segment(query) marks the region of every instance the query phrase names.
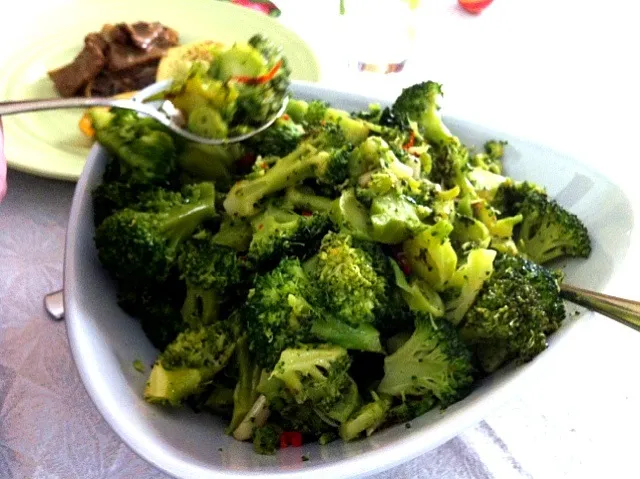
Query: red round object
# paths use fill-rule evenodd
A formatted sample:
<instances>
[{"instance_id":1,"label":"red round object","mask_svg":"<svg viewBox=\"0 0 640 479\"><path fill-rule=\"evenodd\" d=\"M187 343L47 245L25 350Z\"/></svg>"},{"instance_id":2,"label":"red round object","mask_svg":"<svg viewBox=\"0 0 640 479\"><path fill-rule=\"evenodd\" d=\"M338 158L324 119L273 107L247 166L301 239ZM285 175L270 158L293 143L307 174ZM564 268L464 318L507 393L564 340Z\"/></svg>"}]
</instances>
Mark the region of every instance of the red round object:
<instances>
[{"instance_id":1,"label":"red round object","mask_svg":"<svg viewBox=\"0 0 640 479\"><path fill-rule=\"evenodd\" d=\"M459 5L468 12L473 14L477 14L481 12L489 6L494 0L458 0Z\"/></svg>"}]
</instances>

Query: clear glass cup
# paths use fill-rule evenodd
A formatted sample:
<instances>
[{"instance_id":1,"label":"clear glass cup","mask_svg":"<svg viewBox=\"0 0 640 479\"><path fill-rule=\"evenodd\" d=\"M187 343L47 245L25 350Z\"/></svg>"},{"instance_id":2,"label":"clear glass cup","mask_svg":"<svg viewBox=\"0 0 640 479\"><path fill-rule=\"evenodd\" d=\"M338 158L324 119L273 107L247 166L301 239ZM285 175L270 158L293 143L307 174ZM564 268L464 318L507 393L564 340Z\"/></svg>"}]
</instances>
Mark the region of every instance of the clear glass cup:
<instances>
[{"instance_id":1,"label":"clear glass cup","mask_svg":"<svg viewBox=\"0 0 640 479\"><path fill-rule=\"evenodd\" d=\"M412 54L413 44L415 33L414 23L415 11L419 6L420 0L340 0L339 5L340 23L340 36L343 40L344 49L341 53L348 68L353 71L383 74L399 73L403 71Z\"/></svg>"}]
</instances>

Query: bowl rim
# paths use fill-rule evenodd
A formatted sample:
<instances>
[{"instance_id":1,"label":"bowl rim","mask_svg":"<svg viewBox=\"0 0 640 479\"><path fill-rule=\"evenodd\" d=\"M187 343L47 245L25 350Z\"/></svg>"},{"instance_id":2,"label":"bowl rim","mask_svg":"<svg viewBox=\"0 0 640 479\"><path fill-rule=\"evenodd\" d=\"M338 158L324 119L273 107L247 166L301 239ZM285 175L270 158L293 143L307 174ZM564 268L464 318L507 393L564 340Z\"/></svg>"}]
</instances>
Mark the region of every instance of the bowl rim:
<instances>
[{"instance_id":1,"label":"bowl rim","mask_svg":"<svg viewBox=\"0 0 640 479\"><path fill-rule=\"evenodd\" d=\"M75 269L73 262L76 254L77 232L80 221L79 209L88 187L89 171L94 168L97 157L105 151L97 142L90 150L86 163L75 189L65 239L63 278L64 302L68 339L73 360L89 397L105 421L118 437L124 443L138 456L157 469L177 478L197 477L202 478L237 478L258 475L263 478L295 478L318 479L329 476L334 478L363 477L390 469L438 447L478 423L489 413L529 386L533 385L545 368L566 342L568 335L572 338L589 325L594 313L584 312L577 321L570 321L545 351L529 363L521 367L510 377L501 384L492 386L491 390L474 398L473 393L466 399L474 399L458 409L448 412L447 419L428 426L413 429L412 434L355 456L337 460L332 464L306 467L295 472L275 472L216 470L178 460L167 463L154 447L150 447L130 432L104 401L81 357L78 335L82 318L78 313L72 298L76 296L76 286L71 278ZM306 81L292 81L292 88L299 87L313 91L320 96L328 94L347 95L354 100L366 104L375 102L386 103L387 99L371 97L348 90ZM582 163L585 168L610 181L606 174ZM601 288L606 288L618 271L614 271ZM480 128L487 128L472 122L462 121L466 124ZM501 131L491 128L493 134L500 135Z\"/></svg>"}]
</instances>

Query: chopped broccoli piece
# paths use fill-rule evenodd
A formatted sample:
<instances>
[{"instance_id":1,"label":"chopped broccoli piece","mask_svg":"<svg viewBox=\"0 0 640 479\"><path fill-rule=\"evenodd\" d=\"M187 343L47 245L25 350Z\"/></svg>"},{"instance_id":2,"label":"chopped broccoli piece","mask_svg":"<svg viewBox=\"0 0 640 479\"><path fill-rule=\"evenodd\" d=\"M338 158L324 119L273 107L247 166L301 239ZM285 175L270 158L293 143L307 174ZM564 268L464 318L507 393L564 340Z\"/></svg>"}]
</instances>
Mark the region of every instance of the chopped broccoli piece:
<instances>
[{"instance_id":1,"label":"chopped broccoli piece","mask_svg":"<svg viewBox=\"0 0 640 479\"><path fill-rule=\"evenodd\" d=\"M256 428L253 434L253 448L256 453L263 455L274 455L279 448L279 440L282 433L282 428L274 424L267 424L261 427Z\"/></svg>"},{"instance_id":2,"label":"chopped broccoli piece","mask_svg":"<svg viewBox=\"0 0 640 479\"><path fill-rule=\"evenodd\" d=\"M192 327L211 323L217 319L220 305L230 290L238 285L242 279L243 268L236 251L230 248L216 244L214 237L211 233L203 230L184 243L178 263L182 278L186 281L187 294L181 311L184 321Z\"/></svg>"},{"instance_id":3,"label":"chopped broccoli piece","mask_svg":"<svg viewBox=\"0 0 640 479\"><path fill-rule=\"evenodd\" d=\"M173 179L176 169L177 144L173 137L163 125L151 118L143 118L138 116L136 112L129 110L113 109L113 115L105 125L96 129L95 139L110 152L118 160L112 167L117 167L119 178L127 183L168 185Z\"/></svg>"},{"instance_id":4,"label":"chopped broccoli piece","mask_svg":"<svg viewBox=\"0 0 640 479\"><path fill-rule=\"evenodd\" d=\"M180 405L186 398L200 392L227 363L231 357L236 345L236 336L231 326L225 322L218 322L213 324L186 330L180 334L164 351L156 361L150 375L143 395L148 402L172 406Z\"/></svg>"},{"instance_id":5,"label":"chopped broccoli piece","mask_svg":"<svg viewBox=\"0 0 640 479\"><path fill-rule=\"evenodd\" d=\"M528 361L546 348L547 335L557 330L565 315L564 305L559 295L559 287L556 276L546 269L521 257L499 254L494 261L494 270L479 292L471 308L467 311L460 324L460 334L464 341L475 349L484 370L491 373L509 359L515 359L520 362Z\"/></svg>"},{"instance_id":6,"label":"chopped broccoli piece","mask_svg":"<svg viewBox=\"0 0 640 479\"><path fill-rule=\"evenodd\" d=\"M127 281L137 280L157 282L165 280L174 268L181 244L204 222L216 216L214 201L215 197L213 185L209 183L204 183L191 188L183 198L183 204L171 206L157 212L142 212L127 208L118 211L104 220L96 229L95 238L99 259L107 271L116 279Z\"/></svg>"},{"instance_id":7,"label":"chopped broccoli piece","mask_svg":"<svg viewBox=\"0 0 640 479\"><path fill-rule=\"evenodd\" d=\"M322 238L328 232L330 221L327 215L317 213L309 216L304 216L284 209L270 202L264 211L252 219L253 236L249 247L248 258L253 265L262 268L275 265L283 258L293 256L302 257L307 252L316 250Z\"/></svg>"},{"instance_id":8,"label":"chopped broccoli piece","mask_svg":"<svg viewBox=\"0 0 640 479\"><path fill-rule=\"evenodd\" d=\"M329 213L333 206L333 200L324 196L319 196L309 187L289 187L285 193L285 201L287 205L296 210L300 210L304 213L313 213L317 212L324 213Z\"/></svg>"},{"instance_id":9,"label":"chopped broccoli piece","mask_svg":"<svg viewBox=\"0 0 640 479\"><path fill-rule=\"evenodd\" d=\"M247 337L242 337L236 346L235 355L238 366L239 374L238 380L233 393L233 413L227 432L232 433L241 423L254 404L258 396L257 388L261 377L262 368L256 363L249 350Z\"/></svg>"},{"instance_id":10,"label":"chopped broccoli piece","mask_svg":"<svg viewBox=\"0 0 640 479\"><path fill-rule=\"evenodd\" d=\"M250 348L259 365L269 370L274 366L283 350L310 339L310 327L316 313L307 300L312 287L308 277L297 258L283 259L275 269L256 278L255 287L248 295L244 312Z\"/></svg>"},{"instance_id":11,"label":"chopped broccoli piece","mask_svg":"<svg viewBox=\"0 0 640 479\"><path fill-rule=\"evenodd\" d=\"M391 398L384 396L381 398L374 392L372 392L373 401L370 402L361 407L348 421L340 426L339 433L341 438L346 441L350 441L355 439L363 433L369 436L379 427L385 422L386 417L391 405Z\"/></svg>"},{"instance_id":12,"label":"chopped broccoli piece","mask_svg":"<svg viewBox=\"0 0 640 479\"><path fill-rule=\"evenodd\" d=\"M247 140L247 145L249 149L263 156L270 156L283 157L295 150L305 134L305 130L300 124L296 123L289 117L284 116L277 119L269 128L255 136Z\"/></svg>"},{"instance_id":13,"label":"chopped broccoli piece","mask_svg":"<svg viewBox=\"0 0 640 479\"><path fill-rule=\"evenodd\" d=\"M416 314L415 331L407 342L391 355L385 358L385 374L378 388L378 393L401 397L433 395L445 406L460 399L468 392L473 380L473 369L470 352L461 341L453 326L445 320L430 317L428 314Z\"/></svg>"}]
</instances>

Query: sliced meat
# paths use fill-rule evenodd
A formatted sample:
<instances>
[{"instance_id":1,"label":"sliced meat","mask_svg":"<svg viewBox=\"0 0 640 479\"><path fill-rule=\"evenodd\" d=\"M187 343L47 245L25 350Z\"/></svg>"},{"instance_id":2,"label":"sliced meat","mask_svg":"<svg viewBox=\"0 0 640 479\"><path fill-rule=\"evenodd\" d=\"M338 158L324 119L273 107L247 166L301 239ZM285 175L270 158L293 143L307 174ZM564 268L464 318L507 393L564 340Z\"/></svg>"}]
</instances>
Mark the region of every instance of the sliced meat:
<instances>
[{"instance_id":1,"label":"sliced meat","mask_svg":"<svg viewBox=\"0 0 640 479\"><path fill-rule=\"evenodd\" d=\"M84 91L85 96L113 96L120 93L139 90L149 85L155 81L157 69L157 63L145 65L139 65L129 70L125 70L114 72L107 70L103 70L96 78L89 82Z\"/></svg>"},{"instance_id":2,"label":"sliced meat","mask_svg":"<svg viewBox=\"0 0 640 479\"><path fill-rule=\"evenodd\" d=\"M70 97L74 96L84 88L90 80L100 73L106 64L106 60L101 43L92 37L85 40L85 45L83 49L76 57L73 62L60 68L49 71L48 74L58 91L62 97Z\"/></svg>"},{"instance_id":3,"label":"sliced meat","mask_svg":"<svg viewBox=\"0 0 640 479\"><path fill-rule=\"evenodd\" d=\"M112 95L142 88L154 82L159 62L168 49L179 44L179 36L176 31L157 22L138 22L131 24L104 24L100 32L90 33L85 37L85 46L71 64L49 72L50 77L63 97L82 95L89 96Z\"/></svg>"}]
</instances>

